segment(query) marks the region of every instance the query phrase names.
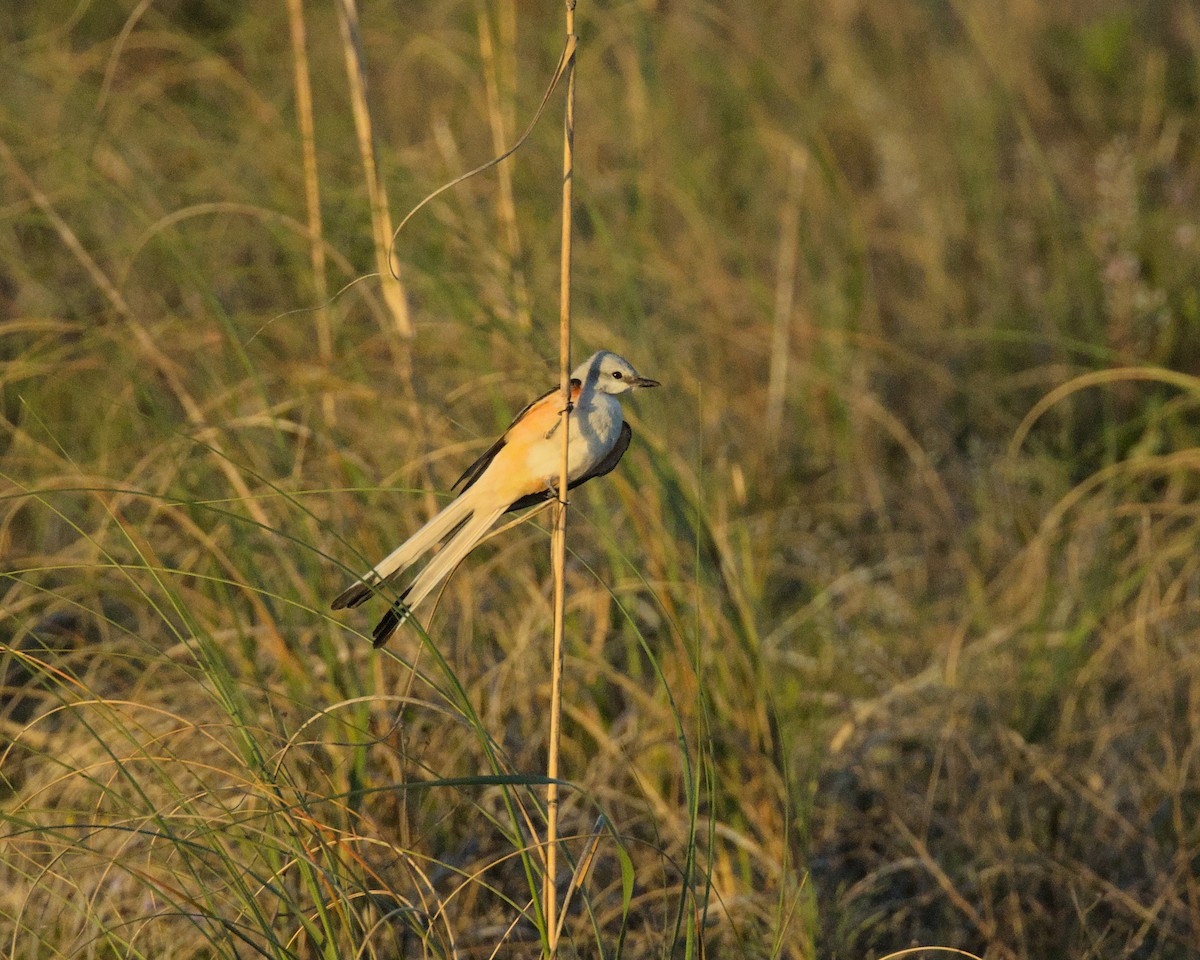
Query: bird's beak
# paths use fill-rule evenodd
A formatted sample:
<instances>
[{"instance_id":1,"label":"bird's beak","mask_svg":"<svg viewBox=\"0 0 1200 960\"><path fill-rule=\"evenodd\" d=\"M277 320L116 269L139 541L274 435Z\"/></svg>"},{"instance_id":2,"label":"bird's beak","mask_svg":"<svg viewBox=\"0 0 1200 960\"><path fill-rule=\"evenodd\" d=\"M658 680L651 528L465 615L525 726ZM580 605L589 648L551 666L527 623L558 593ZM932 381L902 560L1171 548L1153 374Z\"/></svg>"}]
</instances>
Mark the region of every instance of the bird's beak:
<instances>
[{"instance_id":1,"label":"bird's beak","mask_svg":"<svg viewBox=\"0 0 1200 960\"><path fill-rule=\"evenodd\" d=\"M643 388L657 387L660 386L660 382L652 379L639 376L631 381L630 381L634 387Z\"/></svg>"}]
</instances>

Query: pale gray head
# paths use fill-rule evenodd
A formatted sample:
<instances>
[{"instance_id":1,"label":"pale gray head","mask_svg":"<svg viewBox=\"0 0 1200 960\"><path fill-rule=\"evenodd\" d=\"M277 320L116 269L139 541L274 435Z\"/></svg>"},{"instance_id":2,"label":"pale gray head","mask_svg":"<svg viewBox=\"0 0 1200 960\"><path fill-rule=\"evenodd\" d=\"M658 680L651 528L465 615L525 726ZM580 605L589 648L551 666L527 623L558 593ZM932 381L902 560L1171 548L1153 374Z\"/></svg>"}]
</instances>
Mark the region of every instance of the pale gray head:
<instances>
[{"instance_id":1,"label":"pale gray head","mask_svg":"<svg viewBox=\"0 0 1200 960\"><path fill-rule=\"evenodd\" d=\"M629 362L617 355L608 351L598 351L578 367L572 375L586 386L590 377L594 380L594 389L602 393L619 394L632 389L659 386L659 382L648 378L641 377Z\"/></svg>"}]
</instances>

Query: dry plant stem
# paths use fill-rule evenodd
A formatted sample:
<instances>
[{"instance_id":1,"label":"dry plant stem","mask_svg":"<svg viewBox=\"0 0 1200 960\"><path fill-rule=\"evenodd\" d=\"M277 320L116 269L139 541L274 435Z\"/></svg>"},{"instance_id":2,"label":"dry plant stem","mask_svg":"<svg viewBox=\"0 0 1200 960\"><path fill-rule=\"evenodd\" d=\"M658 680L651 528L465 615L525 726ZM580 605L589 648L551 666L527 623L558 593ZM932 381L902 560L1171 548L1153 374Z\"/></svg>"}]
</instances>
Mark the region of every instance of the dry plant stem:
<instances>
[{"instance_id":1,"label":"dry plant stem","mask_svg":"<svg viewBox=\"0 0 1200 960\"><path fill-rule=\"evenodd\" d=\"M329 299L315 142L315 129L311 80L307 52L303 0L287 0L288 15L292 47L297 113L301 136L310 259L313 275L314 293L317 305L316 321L318 356L323 366L328 367L332 360L332 332L328 304ZM322 398L322 411L327 425L335 421L335 408L332 395L325 393Z\"/></svg>"},{"instance_id":2,"label":"dry plant stem","mask_svg":"<svg viewBox=\"0 0 1200 960\"><path fill-rule=\"evenodd\" d=\"M531 329L532 323L527 285L521 264L522 248L515 207L511 166L501 163L497 168L498 195L497 208L504 229L503 236L508 263L509 281L513 286L515 321L521 329ZM485 84L489 122L495 155L504 153L507 131L512 127L501 99L500 63L493 37L488 12L482 1L477 1L477 17L482 58L485 70Z\"/></svg>"},{"instance_id":3,"label":"dry plant stem","mask_svg":"<svg viewBox=\"0 0 1200 960\"><path fill-rule=\"evenodd\" d=\"M414 335L406 297L391 255L391 239L393 231L386 192L377 171L370 115L366 98L365 75L358 40L358 16L354 0L339 0L337 7L356 133L368 191L374 240L376 265L385 302L400 335L407 339Z\"/></svg>"},{"instance_id":4,"label":"dry plant stem","mask_svg":"<svg viewBox=\"0 0 1200 960\"><path fill-rule=\"evenodd\" d=\"M399 337L406 342L414 336L406 292L400 279L398 263L394 255L393 226L386 189L377 168L371 119L366 96L366 77L359 38L357 9L354 0L335 0L343 46L354 122L369 197L376 268L385 305ZM424 414L415 397L411 350L392 341L391 346L396 367L406 391L409 417L419 429L423 421Z\"/></svg>"},{"instance_id":5,"label":"dry plant stem","mask_svg":"<svg viewBox=\"0 0 1200 960\"><path fill-rule=\"evenodd\" d=\"M787 192L780 220L780 237L777 260L775 305L768 387L767 412L768 434L775 446L779 446L789 369L791 326L794 307L798 252L799 200L807 164L807 155L800 147L793 147L790 154Z\"/></svg>"},{"instance_id":6,"label":"dry plant stem","mask_svg":"<svg viewBox=\"0 0 1200 960\"><path fill-rule=\"evenodd\" d=\"M585 881L595 859L604 830L604 820L602 816L595 825L592 833L573 873L565 894L562 907L562 913L558 920L557 928L555 932L555 943L561 937L562 929L572 897Z\"/></svg>"},{"instance_id":7,"label":"dry plant stem","mask_svg":"<svg viewBox=\"0 0 1200 960\"><path fill-rule=\"evenodd\" d=\"M575 72L575 57L573 47L566 71L567 86L565 115L560 274L560 379L564 421L558 502L555 509L552 542L552 565L554 572L554 628L549 745L547 775L550 781L547 790L547 861L544 896L547 945L549 958L556 957L558 940L557 894L556 889L557 856L559 748L562 702L563 645L565 602L565 548L567 509L570 395L570 335L571 301L570 288ZM569 42L574 38L575 0L566 0L566 30Z\"/></svg>"}]
</instances>

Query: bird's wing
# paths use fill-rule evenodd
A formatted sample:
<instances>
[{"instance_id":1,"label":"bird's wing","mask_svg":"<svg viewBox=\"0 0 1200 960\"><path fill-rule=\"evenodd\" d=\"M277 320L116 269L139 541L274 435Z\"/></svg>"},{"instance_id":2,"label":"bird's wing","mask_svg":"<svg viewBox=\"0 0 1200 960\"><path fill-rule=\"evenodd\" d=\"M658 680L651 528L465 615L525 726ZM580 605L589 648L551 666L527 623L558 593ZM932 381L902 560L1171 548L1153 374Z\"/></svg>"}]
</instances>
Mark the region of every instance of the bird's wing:
<instances>
[{"instance_id":1,"label":"bird's wing","mask_svg":"<svg viewBox=\"0 0 1200 960\"><path fill-rule=\"evenodd\" d=\"M471 487L486 470L498 453L508 442L514 430L519 429L548 433L553 427L561 412L555 401L561 395L557 387L544 393L521 410L501 436L473 463L468 467L450 489L455 490L461 485L463 493ZM572 402L578 399L582 384L578 379L571 379L571 396Z\"/></svg>"},{"instance_id":2,"label":"bird's wing","mask_svg":"<svg viewBox=\"0 0 1200 960\"><path fill-rule=\"evenodd\" d=\"M568 490L573 489L591 479L605 475L613 470L620 461L631 442L632 431L628 422L624 421L617 439L610 451L589 471L568 483ZM529 507L553 498L555 492L548 488L546 490L524 496L515 501L507 508L506 513Z\"/></svg>"}]
</instances>

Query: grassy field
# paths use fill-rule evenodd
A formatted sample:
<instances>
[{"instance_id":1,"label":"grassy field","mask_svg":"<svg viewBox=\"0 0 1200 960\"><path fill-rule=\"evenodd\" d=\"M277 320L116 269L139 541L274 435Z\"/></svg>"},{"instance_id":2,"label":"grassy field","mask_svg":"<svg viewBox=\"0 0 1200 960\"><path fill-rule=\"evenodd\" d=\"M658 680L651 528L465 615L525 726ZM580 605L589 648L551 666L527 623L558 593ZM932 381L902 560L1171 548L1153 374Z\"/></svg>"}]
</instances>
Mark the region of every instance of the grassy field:
<instances>
[{"instance_id":1,"label":"grassy field","mask_svg":"<svg viewBox=\"0 0 1200 960\"><path fill-rule=\"evenodd\" d=\"M1194 957L1200 932L1200 11L1169 1L579 2L574 357L609 346L665 385L627 404L635 439L619 470L574 496L569 535L561 957L879 958L915 945L952 947L989 959ZM331 597L437 508L454 479L524 403L556 382L562 91L514 158L437 196L398 233L388 282L388 236L422 196L513 144L534 114L563 47L561 2L363 2L350 24L334 2L58 0L0 11L0 726L0 956L15 958L361 958L538 956L552 604L546 514L505 532L470 556L426 619L374 654L368 634L383 605L332 615Z\"/></svg>"}]
</instances>

